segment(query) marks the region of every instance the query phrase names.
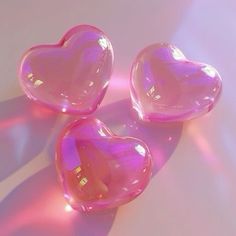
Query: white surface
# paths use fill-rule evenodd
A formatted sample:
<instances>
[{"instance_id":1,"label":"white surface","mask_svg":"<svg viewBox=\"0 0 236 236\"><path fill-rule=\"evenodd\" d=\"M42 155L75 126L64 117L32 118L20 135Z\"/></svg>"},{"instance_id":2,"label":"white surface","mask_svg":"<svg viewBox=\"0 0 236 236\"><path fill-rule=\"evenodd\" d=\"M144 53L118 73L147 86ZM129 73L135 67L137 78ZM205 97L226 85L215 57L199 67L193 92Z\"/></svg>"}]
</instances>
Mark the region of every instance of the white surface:
<instances>
[{"instance_id":1,"label":"white surface","mask_svg":"<svg viewBox=\"0 0 236 236\"><path fill-rule=\"evenodd\" d=\"M97 1L91 0L49 1L11 0L0 2L0 28L1 32L0 49L0 69L1 73L0 82L0 109L1 127L0 138L0 171L5 172L4 165L16 165L16 170L0 181L0 222L9 222L0 224L0 235L76 235L82 235L139 236L143 235L180 236L220 236L224 235L231 236L236 235L236 162L235 151L236 127L235 123L236 115L235 71L236 51L235 43L236 39L236 4L234 0L225 1L221 0L141 0L103 0ZM3 102L12 98L22 95L16 76L16 67L23 52L33 45L56 42L71 27L80 23L92 24L102 29L108 36L112 42L115 52L115 66L111 84L102 106L129 97L128 86L129 72L132 61L139 50L151 43L167 41L175 44L190 58L211 64L217 68L223 79L223 93L219 103L211 113L199 119L184 123L181 137L175 150L163 167L152 179L150 184L144 193L137 199L121 208L109 218L108 229L102 229L106 222L99 226L93 219L83 224L83 230L76 230L75 224L79 225L84 219L80 218L77 223L61 224L68 221L66 213L61 220L45 211L27 219L23 225L18 225L20 214L28 212L38 204L32 205L29 198L30 206L21 213L17 207L17 199L23 196L19 191L29 191L24 185L24 180L34 178L33 174L42 169L50 163L47 149L51 149L51 143L62 125L61 118L53 117L51 121L45 123L47 131L40 133L34 126L34 120L28 120L20 125L9 126L7 130L3 124L7 120L11 120L21 112L20 107L28 103L17 98L17 112L12 102ZM14 160L14 155L6 162L10 150L20 157ZM39 145L36 140L39 133L44 141ZM42 219L45 215L48 227L42 226ZM45 210L52 201L44 200ZM30 218L34 219L33 224L27 225ZM29 108L25 107L21 108L23 113ZM46 194L40 191L37 196ZM15 188L20 190L10 193ZM30 157L24 156L28 154L30 148ZM20 155L20 150L25 150Z\"/></svg>"}]
</instances>

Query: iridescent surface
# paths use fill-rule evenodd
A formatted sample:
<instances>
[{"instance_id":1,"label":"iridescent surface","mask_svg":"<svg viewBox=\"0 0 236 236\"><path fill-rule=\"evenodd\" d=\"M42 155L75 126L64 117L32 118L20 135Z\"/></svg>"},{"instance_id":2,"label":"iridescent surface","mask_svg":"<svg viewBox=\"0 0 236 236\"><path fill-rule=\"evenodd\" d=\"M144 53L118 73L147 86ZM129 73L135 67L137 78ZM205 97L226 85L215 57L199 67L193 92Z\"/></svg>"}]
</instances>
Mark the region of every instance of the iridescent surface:
<instances>
[{"instance_id":1,"label":"iridescent surface","mask_svg":"<svg viewBox=\"0 0 236 236\"><path fill-rule=\"evenodd\" d=\"M129 137L119 137L115 135L100 121L96 119L82 119L73 123L66 128L59 139L57 147L56 162L59 178L64 190L64 196L68 203L75 209L85 212L104 210L117 207L132 200L140 194L146 187L150 179L152 162L151 155L145 143L138 139Z\"/></svg>"},{"instance_id":2,"label":"iridescent surface","mask_svg":"<svg viewBox=\"0 0 236 236\"><path fill-rule=\"evenodd\" d=\"M155 44L146 48L140 52L133 64L131 74L131 96L134 109L138 112L139 117L143 120L164 121L181 121L195 118L211 110L218 99L222 88L222 81L216 69L209 65L201 63L189 61L177 47L167 44Z\"/></svg>"},{"instance_id":3,"label":"iridescent surface","mask_svg":"<svg viewBox=\"0 0 236 236\"><path fill-rule=\"evenodd\" d=\"M103 32L96 28L88 25L80 25L71 29L61 40L57 45L44 45L35 47L26 52L20 64L19 75L20 83L24 91L28 97L41 103L46 105L55 110L68 113L85 114L91 113L95 110L102 100L108 85L112 70L113 60L113 50L110 42Z\"/></svg>"},{"instance_id":4,"label":"iridescent surface","mask_svg":"<svg viewBox=\"0 0 236 236\"><path fill-rule=\"evenodd\" d=\"M0 202L0 236L6 236L54 236L87 235L104 236L173 236L236 236L236 219L236 161L235 157L236 121L235 67L236 55L235 51L236 29L234 25L236 20L236 1L197 0L157 1L111 1L107 0L95 1L60 1L56 0L24 1L0 1L1 28L0 93L0 112L12 127L1 132L0 151L0 170L4 166L13 167L20 156L31 160L30 166L21 161L17 169L11 176L0 180L0 198L5 199ZM95 24L106 31L115 46L117 64L104 100L101 105L101 109L96 109L100 114L99 118L115 133L122 136L131 136L142 138L150 149L155 160L158 154L170 157L163 167L151 181L151 186L136 200L121 207L117 213L78 214L76 211L68 212L64 210L66 203L56 181L53 164L45 169L44 161L53 158L53 150L49 157L44 151L36 158L40 150L54 149L54 138L64 125L60 123L59 127L46 118L35 123L34 115L30 115L31 108L26 105L28 100L19 98L20 92L15 75L15 63L20 54L29 46L41 42L54 42L69 25L77 24L75 22L86 22ZM180 140L174 133L175 127L174 123L150 122L138 122L143 128L138 126L139 132L135 133L129 110L130 106L127 102L125 107L115 103L128 97L128 78L132 56L145 43L151 42L156 39L174 42L189 58L209 63L215 66L223 78L223 92L217 105L212 112L192 122L185 123ZM19 124L14 118L25 117L25 122ZM177 148L173 143L177 137ZM3 151L9 149L10 159L8 153ZM131 118L126 123L127 115ZM168 142L168 136L173 138Z\"/></svg>"}]
</instances>

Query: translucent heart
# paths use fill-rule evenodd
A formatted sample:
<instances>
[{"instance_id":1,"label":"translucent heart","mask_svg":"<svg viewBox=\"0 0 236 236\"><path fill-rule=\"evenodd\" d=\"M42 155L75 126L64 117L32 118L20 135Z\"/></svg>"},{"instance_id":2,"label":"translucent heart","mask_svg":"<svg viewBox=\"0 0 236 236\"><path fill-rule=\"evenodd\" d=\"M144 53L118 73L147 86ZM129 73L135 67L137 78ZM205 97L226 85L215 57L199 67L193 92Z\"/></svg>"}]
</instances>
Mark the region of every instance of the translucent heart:
<instances>
[{"instance_id":1,"label":"translucent heart","mask_svg":"<svg viewBox=\"0 0 236 236\"><path fill-rule=\"evenodd\" d=\"M65 199L74 209L85 212L95 211L99 211L117 207L130 201L142 193L149 181L151 173L152 162L151 155L145 143L138 139L129 137L119 137L115 135L100 121L96 119L83 119L75 122L68 126L63 132L58 142L56 156L56 164L60 181L63 187Z\"/></svg>"},{"instance_id":2,"label":"translucent heart","mask_svg":"<svg viewBox=\"0 0 236 236\"><path fill-rule=\"evenodd\" d=\"M211 110L214 106L220 95L222 87L222 82L219 74L216 69L209 65L197 62L193 62L188 60L179 49L172 45L166 44L156 44L148 47L139 53L132 66L130 87L132 101L134 109L138 112L139 117L143 120L150 121L181 121L195 118Z\"/></svg>"},{"instance_id":3,"label":"translucent heart","mask_svg":"<svg viewBox=\"0 0 236 236\"><path fill-rule=\"evenodd\" d=\"M86 25L81 25L70 29L57 45L43 45L32 48L26 52L22 59L19 70L19 78L21 86L28 97L55 110L68 113L83 114L88 114L93 112L101 102L104 96L108 85L112 70L113 60L113 51L111 43L103 32L94 27Z\"/></svg>"}]
</instances>

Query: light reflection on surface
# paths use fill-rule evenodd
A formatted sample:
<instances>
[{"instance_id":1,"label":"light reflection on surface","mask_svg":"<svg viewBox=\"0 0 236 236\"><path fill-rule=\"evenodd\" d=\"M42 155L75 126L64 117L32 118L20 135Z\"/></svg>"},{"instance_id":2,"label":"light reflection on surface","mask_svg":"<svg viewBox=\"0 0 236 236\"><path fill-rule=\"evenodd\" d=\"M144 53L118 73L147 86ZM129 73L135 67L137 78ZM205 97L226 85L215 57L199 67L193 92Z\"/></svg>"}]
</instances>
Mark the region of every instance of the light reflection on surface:
<instances>
[{"instance_id":1,"label":"light reflection on surface","mask_svg":"<svg viewBox=\"0 0 236 236\"><path fill-rule=\"evenodd\" d=\"M98 132L101 136L105 137L106 135L103 130L104 129L99 129Z\"/></svg>"},{"instance_id":2,"label":"light reflection on surface","mask_svg":"<svg viewBox=\"0 0 236 236\"><path fill-rule=\"evenodd\" d=\"M217 73L216 72L215 68L211 67L213 66L207 65L206 66L202 68L202 71L208 75L209 76L213 78L215 77Z\"/></svg>"},{"instance_id":3,"label":"light reflection on surface","mask_svg":"<svg viewBox=\"0 0 236 236\"><path fill-rule=\"evenodd\" d=\"M36 88L43 84L44 82L38 79L36 80L35 80L34 84L34 88Z\"/></svg>"},{"instance_id":4,"label":"light reflection on surface","mask_svg":"<svg viewBox=\"0 0 236 236\"><path fill-rule=\"evenodd\" d=\"M103 37L99 39L98 42L99 44L102 48L104 51L109 45L109 44L106 38Z\"/></svg>"},{"instance_id":5,"label":"light reflection on surface","mask_svg":"<svg viewBox=\"0 0 236 236\"><path fill-rule=\"evenodd\" d=\"M146 152L143 146L139 145L136 145L135 148L141 156L145 157L146 153Z\"/></svg>"},{"instance_id":6,"label":"light reflection on surface","mask_svg":"<svg viewBox=\"0 0 236 236\"><path fill-rule=\"evenodd\" d=\"M65 205L65 210L66 212L70 212L73 211L73 208L68 204Z\"/></svg>"},{"instance_id":7,"label":"light reflection on surface","mask_svg":"<svg viewBox=\"0 0 236 236\"><path fill-rule=\"evenodd\" d=\"M28 79L32 80L33 78L33 73L29 73L27 76Z\"/></svg>"},{"instance_id":8,"label":"light reflection on surface","mask_svg":"<svg viewBox=\"0 0 236 236\"><path fill-rule=\"evenodd\" d=\"M172 54L175 60L182 60L186 59L186 58L182 52L177 48L176 47L172 47Z\"/></svg>"},{"instance_id":9,"label":"light reflection on surface","mask_svg":"<svg viewBox=\"0 0 236 236\"><path fill-rule=\"evenodd\" d=\"M155 86L152 86L148 92L147 91L147 96L151 97L155 100L157 100L161 98L161 97L158 93L157 87L156 89Z\"/></svg>"},{"instance_id":10,"label":"light reflection on surface","mask_svg":"<svg viewBox=\"0 0 236 236\"><path fill-rule=\"evenodd\" d=\"M80 186L83 186L87 184L88 180L86 177L84 177L80 180L79 184L80 182Z\"/></svg>"},{"instance_id":11,"label":"light reflection on surface","mask_svg":"<svg viewBox=\"0 0 236 236\"><path fill-rule=\"evenodd\" d=\"M92 81L90 81L89 86L90 87L94 85L94 82Z\"/></svg>"}]
</instances>

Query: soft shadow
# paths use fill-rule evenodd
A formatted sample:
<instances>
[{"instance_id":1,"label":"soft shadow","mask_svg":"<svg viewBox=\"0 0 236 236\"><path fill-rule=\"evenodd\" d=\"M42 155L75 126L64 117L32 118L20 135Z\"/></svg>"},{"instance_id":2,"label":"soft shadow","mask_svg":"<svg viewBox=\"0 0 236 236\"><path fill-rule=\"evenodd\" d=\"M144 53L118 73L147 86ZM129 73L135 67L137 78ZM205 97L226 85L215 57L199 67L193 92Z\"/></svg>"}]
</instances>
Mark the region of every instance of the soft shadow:
<instances>
[{"instance_id":1,"label":"soft shadow","mask_svg":"<svg viewBox=\"0 0 236 236\"><path fill-rule=\"evenodd\" d=\"M65 209L65 203L62 192L57 182L54 165L51 165L30 178L20 185L3 200L0 205L0 226L1 230L1 235L85 235L85 236L96 235L96 236L107 236L112 226L117 211L116 209L104 213L89 214L89 215L80 214L74 211L68 212ZM134 113L129 98L103 107L99 110L93 116L101 119L115 133L119 135L128 135L142 139L148 144L154 158L154 174L167 162L177 145L181 135L182 125L181 123L145 123L138 119L136 113ZM44 137L44 139L47 132L45 127L41 119L36 126L32 118L32 110L27 113L26 116L30 115L31 118L28 117L29 131L36 132L35 129L40 129L40 122L42 122L41 127L44 132L42 132L36 152L43 146L43 141L40 141L40 139ZM54 148L56 139L53 142L49 150L52 159L54 158ZM32 148L31 154L32 157L34 155L31 140L28 140L28 154ZM12 164L15 167L15 163ZM70 118L70 120L75 118Z\"/></svg>"},{"instance_id":2,"label":"soft shadow","mask_svg":"<svg viewBox=\"0 0 236 236\"><path fill-rule=\"evenodd\" d=\"M7 177L29 161L42 151L48 139L50 133L57 118L57 114L31 101L26 97L26 96L23 96L1 102L0 103L0 181L4 180Z\"/></svg>"},{"instance_id":3,"label":"soft shadow","mask_svg":"<svg viewBox=\"0 0 236 236\"><path fill-rule=\"evenodd\" d=\"M123 136L132 136L140 139L144 141L149 147L154 159L154 163L153 174L156 174L157 172L166 162L168 160L175 149L179 141L181 135L183 123L164 123L144 122L139 120L137 115L132 107L131 101L129 99L125 99L103 107L96 112L94 116L98 118L106 124L115 134Z\"/></svg>"},{"instance_id":4,"label":"soft shadow","mask_svg":"<svg viewBox=\"0 0 236 236\"><path fill-rule=\"evenodd\" d=\"M56 235L60 236L71 235L76 235L91 236L89 235L103 236L107 235L112 225L116 213L116 209L103 213L86 215L82 215L75 211L65 211L65 202L60 187L58 186L56 174L54 166L51 165L33 176L15 189L0 205L0 227L2 236L17 235Z\"/></svg>"}]
</instances>

